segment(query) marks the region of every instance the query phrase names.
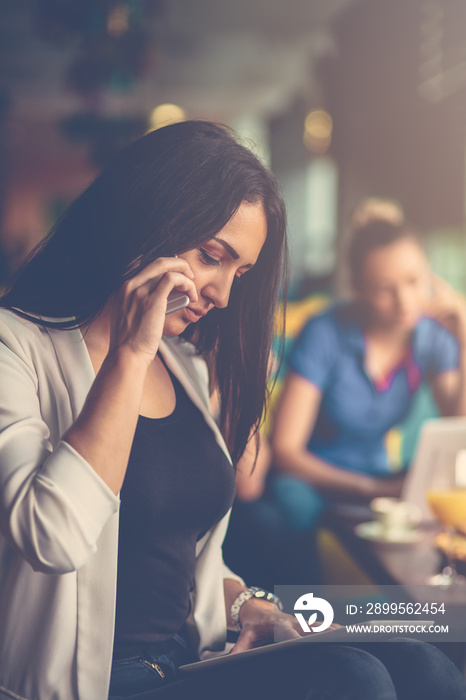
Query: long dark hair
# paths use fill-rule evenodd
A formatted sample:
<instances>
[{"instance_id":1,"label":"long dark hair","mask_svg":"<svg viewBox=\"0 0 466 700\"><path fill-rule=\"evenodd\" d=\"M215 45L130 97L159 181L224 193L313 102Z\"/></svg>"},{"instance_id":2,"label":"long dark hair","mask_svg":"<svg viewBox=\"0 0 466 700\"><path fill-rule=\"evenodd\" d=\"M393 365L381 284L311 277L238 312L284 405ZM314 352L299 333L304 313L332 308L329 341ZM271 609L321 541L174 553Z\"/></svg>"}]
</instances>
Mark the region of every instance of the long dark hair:
<instances>
[{"instance_id":1,"label":"long dark hair","mask_svg":"<svg viewBox=\"0 0 466 700\"><path fill-rule=\"evenodd\" d=\"M8 292L0 301L1 306L12 309L36 323L62 329L82 327L94 320L109 298L123 283L156 258L184 252L197 247L220 231L243 202L262 203L267 221L267 238L254 268L233 286L227 309L214 309L193 328L188 326L183 336L195 342L198 351L210 360L221 398L220 423L235 463L243 452L251 430L259 425L266 403L269 355L273 331L274 313L280 287L287 275L286 226L284 205L273 176L251 152L236 141L229 129L206 121L186 121L151 132L122 151L74 202L21 269ZM50 318L46 320L37 319L34 314Z\"/></svg>"}]
</instances>

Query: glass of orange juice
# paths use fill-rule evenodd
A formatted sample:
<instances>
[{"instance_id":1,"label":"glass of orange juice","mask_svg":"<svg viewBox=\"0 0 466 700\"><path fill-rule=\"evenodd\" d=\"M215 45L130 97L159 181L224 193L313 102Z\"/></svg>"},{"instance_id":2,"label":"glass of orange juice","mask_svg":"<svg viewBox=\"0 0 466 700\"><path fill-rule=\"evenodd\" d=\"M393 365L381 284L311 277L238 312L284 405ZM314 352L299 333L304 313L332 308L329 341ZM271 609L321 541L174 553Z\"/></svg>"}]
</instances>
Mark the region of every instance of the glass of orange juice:
<instances>
[{"instance_id":1,"label":"glass of orange juice","mask_svg":"<svg viewBox=\"0 0 466 700\"><path fill-rule=\"evenodd\" d=\"M440 585L465 584L465 579L457 573L454 555L454 537L459 534L466 535L466 482L464 466L464 454L459 453L447 464L439 465L432 476L431 483L426 493L426 500L435 517L442 523L449 536L448 543L445 552L447 559L447 563L442 572L431 578L429 582L434 585Z\"/></svg>"}]
</instances>

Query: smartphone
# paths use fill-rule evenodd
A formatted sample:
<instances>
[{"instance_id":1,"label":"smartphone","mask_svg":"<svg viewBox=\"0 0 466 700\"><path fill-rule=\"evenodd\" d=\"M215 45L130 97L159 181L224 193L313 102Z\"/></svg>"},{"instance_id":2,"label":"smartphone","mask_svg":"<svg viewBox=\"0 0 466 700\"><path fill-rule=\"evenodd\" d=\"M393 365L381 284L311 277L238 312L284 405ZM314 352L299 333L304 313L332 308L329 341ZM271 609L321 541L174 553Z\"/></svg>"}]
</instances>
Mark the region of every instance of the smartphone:
<instances>
[{"instance_id":1,"label":"smartphone","mask_svg":"<svg viewBox=\"0 0 466 700\"><path fill-rule=\"evenodd\" d=\"M166 315L186 307L189 303L190 300L187 294L180 292L175 289L170 292L168 296L167 301Z\"/></svg>"},{"instance_id":2,"label":"smartphone","mask_svg":"<svg viewBox=\"0 0 466 700\"><path fill-rule=\"evenodd\" d=\"M186 307L189 303L189 298L187 294L180 292L175 289L170 292L167 299L167 304L166 315ZM179 256L175 254L174 257L176 258Z\"/></svg>"}]
</instances>

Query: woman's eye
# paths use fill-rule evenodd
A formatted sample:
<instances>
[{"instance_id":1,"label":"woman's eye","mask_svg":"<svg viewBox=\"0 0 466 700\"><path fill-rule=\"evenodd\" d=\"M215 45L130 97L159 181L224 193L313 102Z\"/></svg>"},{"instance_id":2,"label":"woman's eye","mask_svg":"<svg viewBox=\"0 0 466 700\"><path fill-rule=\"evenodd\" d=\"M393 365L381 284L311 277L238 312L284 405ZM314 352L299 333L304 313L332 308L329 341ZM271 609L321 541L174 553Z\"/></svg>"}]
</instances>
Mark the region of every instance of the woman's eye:
<instances>
[{"instance_id":1,"label":"woman's eye","mask_svg":"<svg viewBox=\"0 0 466 700\"><path fill-rule=\"evenodd\" d=\"M218 260L209 255L204 249L200 248L200 251L202 259L206 264L213 265L217 266L220 265L220 260Z\"/></svg>"}]
</instances>

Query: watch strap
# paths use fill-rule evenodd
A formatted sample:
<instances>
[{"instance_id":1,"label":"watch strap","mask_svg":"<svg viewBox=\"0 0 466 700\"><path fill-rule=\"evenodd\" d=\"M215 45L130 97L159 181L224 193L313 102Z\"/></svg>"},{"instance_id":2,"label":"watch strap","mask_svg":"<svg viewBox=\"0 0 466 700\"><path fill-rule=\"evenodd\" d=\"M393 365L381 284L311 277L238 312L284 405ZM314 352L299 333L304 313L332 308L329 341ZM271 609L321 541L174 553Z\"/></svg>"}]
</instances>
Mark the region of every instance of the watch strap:
<instances>
[{"instance_id":1,"label":"watch strap","mask_svg":"<svg viewBox=\"0 0 466 700\"><path fill-rule=\"evenodd\" d=\"M249 600L254 597L260 599L265 600L274 604L281 610L284 608L278 596L261 588L252 586L241 591L235 599L231 607L230 614L234 629L237 631L241 631L240 613L242 606Z\"/></svg>"}]
</instances>

